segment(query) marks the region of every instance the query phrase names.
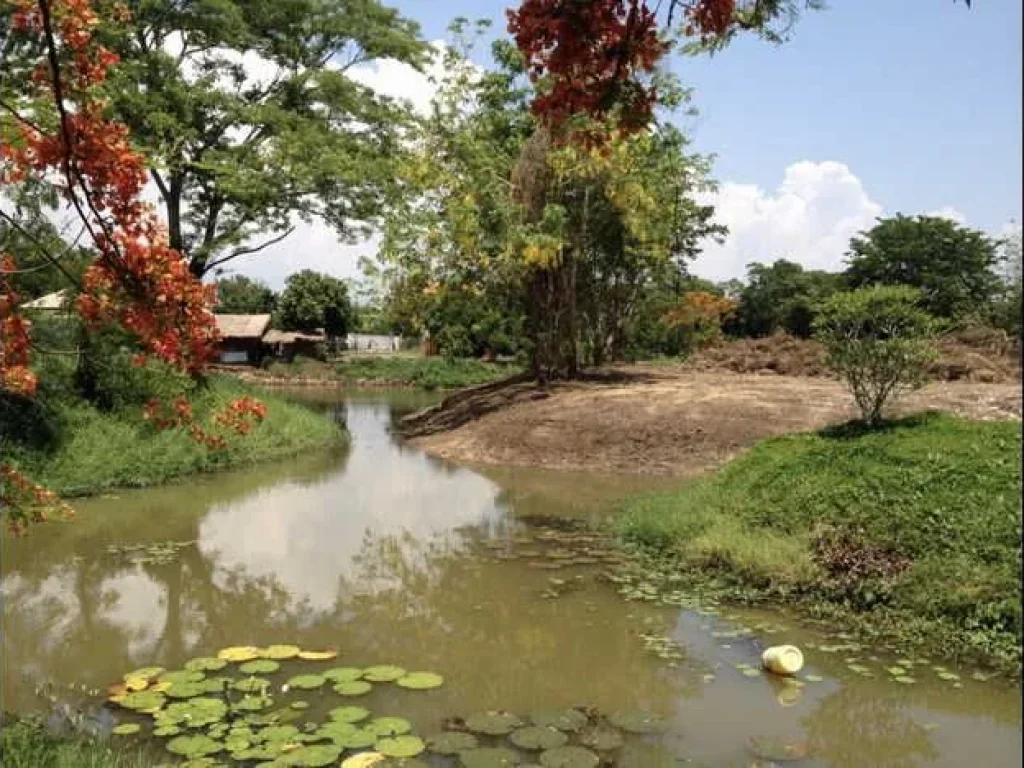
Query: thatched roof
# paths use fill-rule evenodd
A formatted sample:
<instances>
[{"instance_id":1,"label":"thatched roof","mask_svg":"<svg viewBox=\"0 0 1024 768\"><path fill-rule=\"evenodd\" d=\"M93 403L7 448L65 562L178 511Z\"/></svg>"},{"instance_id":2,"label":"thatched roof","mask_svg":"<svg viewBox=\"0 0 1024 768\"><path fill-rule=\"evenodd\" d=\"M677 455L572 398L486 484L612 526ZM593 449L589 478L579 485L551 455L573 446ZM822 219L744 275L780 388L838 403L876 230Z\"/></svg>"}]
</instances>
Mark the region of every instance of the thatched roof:
<instances>
[{"instance_id":1,"label":"thatched roof","mask_svg":"<svg viewBox=\"0 0 1024 768\"><path fill-rule=\"evenodd\" d=\"M323 333L313 333L293 332L270 329L263 337L263 342L269 344L283 343L287 344L302 341L319 342L324 341L326 337Z\"/></svg>"},{"instance_id":2,"label":"thatched roof","mask_svg":"<svg viewBox=\"0 0 1024 768\"><path fill-rule=\"evenodd\" d=\"M216 314L216 320L217 328L223 338L261 338L269 326L271 319L271 314L248 315L228 314Z\"/></svg>"},{"instance_id":3,"label":"thatched roof","mask_svg":"<svg viewBox=\"0 0 1024 768\"><path fill-rule=\"evenodd\" d=\"M21 309L42 310L58 310L65 307L69 298L67 288L59 291L45 295L34 300L21 305Z\"/></svg>"}]
</instances>

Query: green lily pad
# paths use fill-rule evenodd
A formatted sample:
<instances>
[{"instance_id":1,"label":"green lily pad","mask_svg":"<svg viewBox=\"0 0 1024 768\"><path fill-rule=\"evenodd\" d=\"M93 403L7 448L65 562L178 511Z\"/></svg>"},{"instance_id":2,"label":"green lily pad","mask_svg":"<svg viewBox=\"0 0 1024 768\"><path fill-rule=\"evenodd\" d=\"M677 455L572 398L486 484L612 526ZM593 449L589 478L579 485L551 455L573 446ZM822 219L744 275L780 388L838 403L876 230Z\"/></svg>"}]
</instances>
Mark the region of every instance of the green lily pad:
<instances>
[{"instance_id":1,"label":"green lily pad","mask_svg":"<svg viewBox=\"0 0 1024 768\"><path fill-rule=\"evenodd\" d=\"M540 756L540 763L543 768L595 768L599 765L600 759L596 754L582 747L576 746L563 746L543 752Z\"/></svg>"},{"instance_id":2,"label":"green lily pad","mask_svg":"<svg viewBox=\"0 0 1024 768\"><path fill-rule=\"evenodd\" d=\"M364 729L380 736L394 736L408 733L412 727L409 721L399 717L378 717L363 726Z\"/></svg>"},{"instance_id":3,"label":"green lily pad","mask_svg":"<svg viewBox=\"0 0 1024 768\"><path fill-rule=\"evenodd\" d=\"M241 692L250 693L258 693L269 689L271 685L270 681L264 678L254 676L235 681L232 685L233 689Z\"/></svg>"},{"instance_id":4,"label":"green lily pad","mask_svg":"<svg viewBox=\"0 0 1024 768\"><path fill-rule=\"evenodd\" d=\"M200 657L191 660L185 663L185 670L196 672L218 671L227 666L228 662L223 659L212 657Z\"/></svg>"},{"instance_id":5,"label":"green lily pad","mask_svg":"<svg viewBox=\"0 0 1024 768\"><path fill-rule=\"evenodd\" d=\"M211 693L209 682L205 680L195 682L180 682L171 684L165 692L167 697L175 699L189 699Z\"/></svg>"},{"instance_id":6,"label":"green lily pad","mask_svg":"<svg viewBox=\"0 0 1024 768\"><path fill-rule=\"evenodd\" d=\"M346 735L341 736L332 740L340 745L352 749L361 749L374 746L377 742L379 737L376 733L363 729L357 729Z\"/></svg>"},{"instance_id":7,"label":"green lily pad","mask_svg":"<svg viewBox=\"0 0 1024 768\"><path fill-rule=\"evenodd\" d=\"M258 745L241 750L232 753L231 758L237 761L251 761L255 760L268 761L273 761L284 753L287 745L283 742L274 742L274 743Z\"/></svg>"},{"instance_id":8,"label":"green lily pad","mask_svg":"<svg viewBox=\"0 0 1024 768\"><path fill-rule=\"evenodd\" d=\"M286 743L295 739L301 733L297 727L290 725L272 725L265 728L257 734L259 739L264 742L282 742Z\"/></svg>"},{"instance_id":9,"label":"green lily pad","mask_svg":"<svg viewBox=\"0 0 1024 768\"><path fill-rule=\"evenodd\" d=\"M189 727L200 727L217 723L221 721L227 716L228 708L225 702L221 699L200 697L171 703L165 711L167 719L176 723L184 724Z\"/></svg>"},{"instance_id":10,"label":"green lily pad","mask_svg":"<svg viewBox=\"0 0 1024 768\"><path fill-rule=\"evenodd\" d=\"M905 684L915 684L916 680L912 677L905 675L893 677L894 682Z\"/></svg>"},{"instance_id":11,"label":"green lily pad","mask_svg":"<svg viewBox=\"0 0 1024 768\"><path fill-rule=\"evenodd\" d=\"M550 726L534 726L525 727L514 731L509 735L509 740L514 746L527 750L548 750L563 746L567 743L568 737L562 732Z\"/></svg>"},{"instance_id":12,"label":"green lily pad","mask_svg":"<svg viewBox=\"0 0 1024 768\"><path fill-rule=\"evenodd\" d=\"M324 678L335 683L357 680L361 678L363 674L362 668L346 667L339 667L321 673Z\"/></svg>"},{"instance_id":13,"label":"green lily pad","mask_svg":"<svg viewBox=\"0 0 1024 768\"><path fill-rule=\"evenodd\" d=\"M248 712L257 712L268 708L273 705L273 699L268 696L263 696L248 694L232 704L232 708L239 711Z\"/></svg>"},{"instance_id":14,"label":"green lily pad","mask_svg":"<svg viewBox=\"0 0 1024 768\"><path fill-rule=\"evenodd\" d=\"M600 752L611 751L618 749L623 746L624 740L622 736L618 731L607 728L595 728L581 734L580 741L583 745L591 748Z\"/></svg>"},{"instance_id":15,"label":"green lily pad","mask_svg":"<svg viewBox=\"0 0 1024 768\"><path fill-rule=\"evenodd\" d=\"M341 746L334 744L312 744L302 746L285 754L275 762L285 766L300 766L304 768L317 768L334 764L340 757L342 750Z\"/></svg>"},{"instance_id":16,"label":"green lily pad","mask_svg":"<svg viewBox=\"0 0 1024 768\"><path fill-rule=\"evenodd\" d=\"M260 658L280 661L297 657L302 650L296 645L276 644L265 648L257 649Z\"/></svg>"},{"instance_id":17,"label":"green lily pad","mask_svg":"<svg viewBox=\"0 0 1024 768\"><path fill-rule=\"evenodd\" d=\"M371 691L372 687L371 683L363 680L352 680L342 682L333 686L333 690L340 695L345 696L356 696L365 694Z\"/></svg>"},{"instance_id":18,"label":"green lily pad","mask_svg":"<svg viewBox=\"0 0 1024 768\"><path fill-rule=\"evenodd\" d=\"M895 677L906 675L907 671L904 667L898 666L886 667L886 671L891 675Z\"/></svg>"},{"instance_id":19,"label":"green lily pad","mask_svg":"<svg viewBox=\"0 0 1024 768\"><path fill-rule=\"evenodd\" d=\"M321 687L325 682L324 676L313 674L307 674L293 677L288 681L287 686L303 690L311 690Z\"/></svg>"},{"instance_id":20,"label":"green lily pad","mask_svg":"<svg viewBox=\"0 0 1024 768\"><path fill-rule=\"evenodd\" d=\"M166 746L167 750L175 754L190 758L196 758L220 752L223 748L222 744L204 735L183 735L171 739Z\"/></svg>"},{"instance_id":21,"label":"green lily pad","mask_svg":"<svg viewBox=\"0 0 1024 768\"><path fill-rule=\"evenodd\" d=\"M310 705L309 702L301 700L297 700L290 703L289 707L294 710L304 710L308 709Z\"/></svg>"},{"instance_id":22,"label":"green lily pad","mask_svg":"<svg viewBox=\"0 0 1024 768\"><path fill-rule=\"evenodd\" d=\"M175 736L181 733L181 728L175 725L165 725L154 728L152 734L157 737L168 737Z\"/></svg>"},{"instance_id":23,"label":"green lily pad","mask_svg":"<svg viewBox=\"0 0 1024 768\"><path fill-rule=\"evenodd\" d=\"M388 757L402 758L413 757L423 752L425 748L423 740L418 737L409 735L402 735L393 737L384 738L377 742L375 750Z\"/></svg>"},{"instance_id":24,"label":"green lily pad","mask_svg":"<svg viewBox=\"0 0 1024 768\"><path fill-rule=\"evenodd\" d=\"M472 715L466 718L466 727L470 732L495 736L506 736L513 730L524 725L519 717L512 713L500 711L489 711Z\"/></svg>"},{"instance_id":25,"label":"green lily pad","mask_svg":"<svg viewBox=\"0 0 1024 768\"><path fill-rule=\"evenodd\" d=\"M381 768L382 762L387 759L378 752L364 752L346 758L341 764L341 768Z\"/></svg>"},{"instance_id":26,"label":"green lily pad","mask_svg":"<svg viewBox=\"0 0 1024 768\"><path fill-rule=\"evenodd\" d=\"M349 722L335 721L331 721L321 725L314 733L318 736L329 739L345 746L342 741L346 737L354 733L359 730L357 726Z\"/></svg>"},{"instance_id":27,"label":"green lily pad","mask_svg":"<svg viewBox=\"0 0 1024 768\"><path fill-rule=\"evenodd\" d=\"M534 725L552 727L562 731L574 733L586 726L588 719L584 713L576 709L565 709L567 710L542 711L531 714L530 719Z\"/></svg>"},{"instance_id":28,"label":"green lily pad","mask_svg":"<svg viewBox=\"0 0 1024 768\"><path fill-rule=\"evenodd\" d=\"M231 662L237 663L250 661L260 656L260 649L252 646L234 646L222 649L217 654L218 658Z\"/></svg>"},{"instance_id":29,"label":"green lily pad","mask_svg":"<svg viewBox=\"0 0 1024 768\"><path fill-rule=\"evenodd\" d=\"M345 706L333 709L328 713L330 718L335 721L350 723L355 723L366 719L371 714L369 710L365 708L357 706Z\"/></svg>"},{"instance_id":30,"label":"green lily pad","mask_svg":"<svg viewBox=\"0 0 1024 768\"><path fill-rule=\"evenodd\" d=\"M460 765L464 768L503 768L516 765L520 762L518 753L506 747L480 747L459 752Z\"/></svg>"},{"instance_id":31,"label":"green lily pad","mask_svg":"<svg viewBox=\"0 0 1024 768\"><path fill-rule=\"evenodd\" d=\"M396 680L396 684L401 687L414 690L423 690L436 688L441 686L444 681L442 676L432 672L421 671L408 673Z\"/></svg>"},{"instance_id":32,"label":"green lily pad","mask_svg":"<svg viewBox=\"0 0 1024 768\"><path fill-rule=\"evenodd\" d=\"M148 681L158 677L165 672L165 668L157 666L151 666L135 670L124 675L124 680L135 679L139 679Z\"/></svg>"},{"instance_id":33,"label":"green lily pad","mask_svg":"<svg viewBox=\"0 0 1024 768\"><path fill-rule=\"evenodd\" d=\"M172 685L182 683L192 683L199 682L205 679L205 675L202 671L196 670L174 670L176 671L165 672L159 677L162 682L172 683Z\"/></svg>"},{"instance_id":34,"label":"green lily pad","mask_svg":"<svg viewBox=\"0 0 1024 768\"><path fill-rule=\"evenodd\" d=\"M239 671L247 675L270 674L279 670L280 664L276 661L269 659L258 659L244 663L239 666Z\"/></svg>"},{"instance_id":35,"label":"green lily pad","mask_svg":"<svg viewBox=\"0 0 1024 768\"><path fill-rule=\"evenodd\" d=\"M664 729L664 722L662 717L654 713L638 710L631 710L613 713L609 718L611 723L622 730L629 733L640 734L656 733Z\"/></svg>"},{"instance_id":36,"label":"green lily pad","mask_svg":"<svg viewBox=\"0 0 1024 768\"><path fill-rule=\"evenodd\" d=\"M947 681L956 681L960 679L960 677L958 674L946 671L941 671L936 675L941 679Z\"/></svg>"},{"instance_id":37,"label":"green lily pad","mask_svg":"<svg viewBox=\"0 0 1024 768\"><path fill-rule=\"evenodd\" d=\"M146 691L132 692L125 694L119 703L123 708L139 711L147 711L159 709L165 704L166 698L164 694L154 691Z\"/></svg>"},{"instance_id":38,"label":"green lily pad","mask_svg":"<svg viewBox=\"0 0 1024 768\"><path fill-rule=\"evenodd\" d=\"M406 675L406 670L400 667L391 665L379 665L366 668L363 672L364 679L373 682L393 682Z\"/></svg>"},{"instance_id":39,"label":"green lily pad","mask_svg":"<svg viewBox=\"0 0 1024 768\"><path fill-rule=\"evenodd\" d=\"M463 751L476 748L478 744L477 738L469 733L454 731L444 731L427 736L425 740L430 751L442 755L453 755Z\"/></svg>"},{"instance_id":40,"label":"green lily pad","mask_svg":"<svg viewBox=\"0 0 1024 768\"><path fill-rule=\"evenodd\" d=\"M141 725L134 723L123 723L113 728L111 732L115 735L130 735L135 734L141 731Z\"/></svg>"}]
</instances>

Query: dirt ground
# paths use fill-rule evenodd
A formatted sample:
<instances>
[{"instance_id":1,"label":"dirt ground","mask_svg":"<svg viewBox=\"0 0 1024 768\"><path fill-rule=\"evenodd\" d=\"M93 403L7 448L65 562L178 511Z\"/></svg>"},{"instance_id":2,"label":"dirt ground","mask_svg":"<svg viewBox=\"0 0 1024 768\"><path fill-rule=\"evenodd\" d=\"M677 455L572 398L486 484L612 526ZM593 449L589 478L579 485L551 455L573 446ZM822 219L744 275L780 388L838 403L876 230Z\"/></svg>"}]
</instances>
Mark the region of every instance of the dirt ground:
<instances>
[{"instance_id":1,"label":"dirt ground","mask_svg":"<svg viewBox=\"0 0 1024 768\"><path fill-rule=\"evenodd\" d=\"M460 403L443 411L412 418L403 425L413 443L432 455L468 464L526 466L560 469L686 477L719 466L741 450L762 439L786 433L809 430L848 420L855 415L851 398L839 383L826 378L710 372L636 365L620 368L586 381L554 385L547 393L539 393L530 383L520 382L461 399ZM896 402L893 414L935 409L979 419L1021 418L1021 382L985 383L962 381L937 382Z\"/></svg>"}]
</instances>

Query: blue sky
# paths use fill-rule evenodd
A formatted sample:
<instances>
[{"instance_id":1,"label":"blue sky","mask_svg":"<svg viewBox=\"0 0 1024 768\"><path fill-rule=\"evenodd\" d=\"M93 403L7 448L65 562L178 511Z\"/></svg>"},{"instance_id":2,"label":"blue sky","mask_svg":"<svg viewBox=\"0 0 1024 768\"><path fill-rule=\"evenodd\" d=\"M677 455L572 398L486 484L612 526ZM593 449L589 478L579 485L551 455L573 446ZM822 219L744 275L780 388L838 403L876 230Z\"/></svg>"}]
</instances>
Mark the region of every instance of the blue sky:
<instances>
[{"instance_id":1,"label":"blue sky","mask_svg":"<svg viewBox=\"0 0 1024 768\"><path fill-rule=\"evenodd\" d=\"M814 268L840 269L850 236L870 226L878 215L941 213L969 225L998 235L1010 219L1022 220L1021 0L976 0L970 10L959 0L832 0L830 9L803 15L788 43L776 47L754 38L741 39L715 57L674 57L670 66L693 91L700 118L685 123L697 150L717 155L713 174L722 186L712 200L731 233L725 245L709 245L692 270L713 280L743 276L746 263L788 257ZM444 40L449 21L457 16L493 19L492 35L504 34L506 0L383 0L419 23L426 40ZM301 265L353 276L356 254L372 251L372 246L342 247L341 260L330 233L322 229L282 245L291 255L316 253L315 263ZM383 67L365 73L374 86L418 101L429 97L429 87L413 73ZM284 266L277 254L246 270L280 285Z\"/></svg>"}]
</instances>

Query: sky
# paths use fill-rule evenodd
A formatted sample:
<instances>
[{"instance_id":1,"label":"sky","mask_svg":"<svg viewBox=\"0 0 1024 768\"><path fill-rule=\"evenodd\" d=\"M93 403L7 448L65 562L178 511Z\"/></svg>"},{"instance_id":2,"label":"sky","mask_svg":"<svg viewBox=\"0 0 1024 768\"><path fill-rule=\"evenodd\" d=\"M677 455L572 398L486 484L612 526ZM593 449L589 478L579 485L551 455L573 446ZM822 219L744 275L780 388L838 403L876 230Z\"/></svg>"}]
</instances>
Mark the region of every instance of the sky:
<instances>
[{"instance_id":1,"label":"sky","mask_svg":"<svg viewBox=\"0 0 1024 768\"><path fill-rule=\"evenodd\" d=\"M789 42L777 47L754 38L741 39L714 57L674 57L669 65L694 92L693 101L701 115L684 123L698 151L716 155L712 173L720 188L710 199L730 233L724 245L709 244L691 269L695 274L717 280L744 277L746 263L786 257L813 268L840 269L850 236L871 226L876 217L898 213L943 215L998 236L1011 220L1022 221L1021 0L975 0L971 10L960 0L831 0L829 9L802 16ZM307 267L346 277L358 275L357 256L374 251L373 242L343 247L326 227L306 225L282 243L238 265L238 272L263 279L278 289L288 273ZM449 20L457 16L494 19L493 36L504 33L506 0L384 0L420 24L425 40L444 41ZM391 61L360 70L361 81L425 107L431 88L423 76Z\"/></svg>"}]
</instances>

